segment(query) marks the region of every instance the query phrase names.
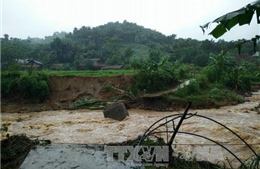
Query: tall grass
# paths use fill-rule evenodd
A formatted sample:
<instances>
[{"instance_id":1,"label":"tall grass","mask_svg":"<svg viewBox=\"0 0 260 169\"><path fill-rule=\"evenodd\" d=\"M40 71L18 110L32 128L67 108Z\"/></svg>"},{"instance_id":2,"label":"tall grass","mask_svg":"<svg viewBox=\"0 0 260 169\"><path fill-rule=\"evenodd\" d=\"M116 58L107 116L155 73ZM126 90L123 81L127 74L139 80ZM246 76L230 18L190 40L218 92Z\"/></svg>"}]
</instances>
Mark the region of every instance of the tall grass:
<instances>
[{"instance_id":1,"label":"tall grass","mask_svg":"<svg viewBox=\"0 0 260 169\"><path fill-rule=\"evenodd\" d=\"M60 71L55 71L45 70L47 71L42 71L46 74L50 76L82 76L99 77L107 77L123 75L132 75L134 74L134 70L78 70Z\"/></svg>"}]
</instances>

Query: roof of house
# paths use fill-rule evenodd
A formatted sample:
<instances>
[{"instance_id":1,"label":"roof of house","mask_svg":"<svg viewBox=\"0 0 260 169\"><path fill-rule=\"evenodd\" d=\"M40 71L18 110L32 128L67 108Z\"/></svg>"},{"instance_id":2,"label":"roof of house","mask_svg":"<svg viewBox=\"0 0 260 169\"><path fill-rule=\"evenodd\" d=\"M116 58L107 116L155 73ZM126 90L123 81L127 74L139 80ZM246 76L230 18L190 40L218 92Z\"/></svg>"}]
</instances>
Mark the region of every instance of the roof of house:
<instances>
[{"instance_id":1,"label":"roof of house","mask_svg":"<svg viewBox=\"0 0 260 169\"><path fill-rule=\"evenodd\" d=\"M29 60L28 64L32 62L38 64L38 65L42 65L43 63L39 61L33 60Z\"/></svg>"},{"instance_id":2,"label":"roof of house","mask_svg":"<svg viewBox=\"0 0 260 169\"><path fill-rule=\"evenodd\" d=\"M248 54L241 54L239 55L234 55L233 57L237 60L239 61L244 60L251 61L255 59L255 58L251 56Z\"/></svg>"},{"instance_id":3,"label":"roof of house","mask_svg":"<svg viewBox=\"0 0 260 169\"><path fill-rule=\"evenodd\" d=\"M27 64L29 59L15 59L16 62L22 64Z\"/></svg>"},{"instance_id":4,"label":"roof of house","mask_svg":"<svg viewBox=\"0 0 260 169\"><path fill-rule=\"evenodd\" d=\"M106 70L104 69L119 69L123 68L123 65L112 65L110 66L105 66L100 69Z\"/></svg>"},{"instance_id":5,"label":"roof of house","mask_svg":"<svg viewBox=\"0 0 260 169\"><path fill-rule=\"evenodd\" d=\"M101 61L101 59L99 58L94 58L90 59L83 59L83 61Z\"/></svg>"},{"instance_id":6,"label":"roof of house","mask_svg":"<svg viewBox=\"0 0 260 169\"><path fill-rule=\"evenodd\" d=\"M25 64L23 65L28 64L29 64L33 62L34 63L39 64L37 65L42 65L42 62L36 60L28 59L15 59L16 62L21 64Z\"/></svg>"}]
</instances>

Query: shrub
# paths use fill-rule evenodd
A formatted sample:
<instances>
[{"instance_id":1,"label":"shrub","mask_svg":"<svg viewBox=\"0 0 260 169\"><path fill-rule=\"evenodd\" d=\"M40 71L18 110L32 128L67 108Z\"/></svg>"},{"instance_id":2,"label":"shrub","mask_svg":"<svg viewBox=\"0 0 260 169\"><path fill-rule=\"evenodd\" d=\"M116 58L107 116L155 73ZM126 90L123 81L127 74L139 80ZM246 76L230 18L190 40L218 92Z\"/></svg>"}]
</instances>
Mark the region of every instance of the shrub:
<instances>
[{"instance_id":1,"label":"shrub","mask_svg":"<svg viewBox=\"0 0 260 169\"><path fill-rule=\"evenodd\" d=\"M162 90L166 89L170 84L171 83L176 81L176 78L175 73L173 67L171 63L167 61L167 58L165 58L159 63L144 63L142 66L142 67L137 74L134 81L135 87L137 90L144 92L151 92L155 91Z\"/></svg>"},{"instance_id":2,"label":"shrub","mask_svg":"<svg viewBox=\"0 0 260 169\"><path fill-rule=\"evenodd\" d=\"M190 83L186 86L187 90L187 92L189 95L199 93L200 89L200 88L199 84L197 80L190 80Z\"/></svg>"},{"instance_id":3,"label":"shrub","mask_svg":"<svg viewBox=\"0 0 260 169\"><path fill-rule=\"evenodd\" d=\"M1 80L1 93L3 96L7 96L8 95L10 90L9 89L10 79L4 78L3 78Z\"/></svg>"},{"instance_id":4,"label":"shrub","mask_svg":"<svg viewBox=\"0 0 260 169\"><path fill-rule=\"evenodd\" d=\"M1 73L1 77L2 79L5 78L13 79L14 78L21 78L19 77L23 74L21 72L17 71L7 71L9 72L5 72Z\"/></svg>"},{"instance_id":5,"label":"shrub","mask_svg":"<svg viewBox=\"0 0 260 169\"><path fill-rule=\"evenodd\" d=\"M197 79L199 86L200 89L207 89L209 87L209 83L208 79L204 76L202 76Z\"/></svg>"},{"instance_id":6,"label":"shrub","mask_svg":"<svg viewBox=\"0 0 260 169\"><path fill-rule=\"evenodd\" d=\"M83 98L83 99L73 102L73 108L78 108L86 106L93 106L94 104L99 102L99 100L86 98Z\"/></svg>"},{"instance_id":7,"label":"shrub","mask_svg":"<svg viewBox=\"0 0 260 169\"><path fill-rule=\"evenodd\" d=\"M210 89L209 95L210 93L210 98L213 98L215 101L222 102L220 101L224 102L222 101L231 102L235 102L240 103L244 102L244 101L243 97L227 89L223 89L223 88L220 89L216 87L211 90Z\"/></svg>"},{"instance_id":8,"label":"shrub","mask_svg":"<svg viewBox=\"0 0 260 169\"><path fill-rule=\"evenodd\" d=\"M13 93L18 92L18 82L21 75L21 73L17 71L9 71L7 72L1 73L1 92L4 97L5 97Z\"/></svg>"},{"instance_id":9,"label":"shrub","mask_svg":"<svg viewBox=\"0 0 260 169\"><path fill-rule=\"evenodd\" d=\"M1 87L2 93L4 97L12 97L13 94L21 94L21 96L25 99L35 99L39 101L42 101L49 96L48 76L46 74L42 73L33 73L29 74L27 73L23 73L23 74L17 71L8 71L1 74L2 79L1 80Z\"/></svg>"},{"instance_id":10,"label":"shrub","mask_svg":"<svg viewBox=\"0 0 260 169\"><path fill-rule=\"evenodd\" d=\"M206 67L204 70L204 74L206 75L207 79L210 83L213 83L217 81L218 79L218 74L217 76L218 72L216 72L216 70L211 67Z\"/></svg>"},{"instance_id":11,"label":"shrub","mask_svg":"<svg viewBox=\"0 0 260 169\"><path fill-rule=\"evenodd\" d=\"M114 88L114 84L110 83L107 84L102 87L102 92L106 92L110 91Z\"/></svg>"},{"instance_id":12,"label":"shrub","mask_svg":"<svg viewBox=\"0 0 260 169\"><path fill-rule=\"evenodd\" d=\"M174 93L175 96L181 97L185 97L196 94L200 93L200 86L198 82L199 81L192 79L194 80L190 80L188 85L186 85L180 88L176 91Z\"/></svg>"},{"instance_id":13,"label":"shrub","mask_svg":"<svg viewBox=\"0 0 260 169\"><path fill-rule=\"evenodd\" d=\"M37 92L36 94L37 89L36 89L38 84L37 83L36 79L31 76L27 75L23 75L25 76L22 76L19 82L18 86L19 90L24 98L27 99L32 98L37 96Z\"/></svg>"},{"instance_id":14,"label":"shrub","mask_svg":"<svg viewBox=\"0 0 260 169\"><path fill-rule=\"evenodd\" d=\"M178 74L179 78L180 78L184 79L188 77L188 71L186 71L182 68L180 68L178 72Z\"/></svg>"},{"instance_id":15,"label":"shrub","mask_svg":"<svg viewBox=\"0 0 260 169\"><path fill-rule=\"evenodd\" d=\"M41 101L42 101L49 96L49 88L47 82L43 80L41 80L38 84L37 88L36 89L35 93L37 93L40 100Z\"/></svg>"},{"instance_id":16,"label":"shrub","mask_svg":"<svg viewBox=\"0 0 260 169\"><path fill-rule=\"evenodd\" d=\"M241 77L241 82L243 83L240 84L238 89L242 91L251 91L251 81L249 77Z\"/></svg>"}]
</instances>

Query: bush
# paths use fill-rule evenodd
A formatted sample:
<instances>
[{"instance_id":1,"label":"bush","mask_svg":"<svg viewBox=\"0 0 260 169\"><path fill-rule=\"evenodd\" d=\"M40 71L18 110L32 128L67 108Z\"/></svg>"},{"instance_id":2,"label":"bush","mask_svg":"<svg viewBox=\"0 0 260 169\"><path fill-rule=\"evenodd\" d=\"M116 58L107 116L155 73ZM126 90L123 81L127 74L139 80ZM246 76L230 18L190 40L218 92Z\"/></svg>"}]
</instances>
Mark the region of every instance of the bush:
<instances>
[{"instance_id":1,"label":"bush","mask_svg":"<svg viewBox=\"0 0 260 169\"><path fill-rule=\"evenodd\" d=\"M182 68L180 68L178 72L178 77L182 79L184 79L188 77L188 71L186 71Z\"/></svg>"},{"instance_id":2,"label":"bush","mask_svg":"<svg viewBox=\"0 0 260 169\"><path fill-rule=\"evenodd\" d=\"M180 88L176 91L174 93L175 96L182 97L186 97L192 95L201 93L200 92L200 86L198 81L193 79L194 80L190 80L188 85L186 85Z\"/></svg>"},{"instance_id":3,"label":"bush","mask_svg":"<svg viewBox=\"0 0 260 169\"><path fill-rule=\"evenodd\" d=\"M17 71L7 71L9 72L5 72L1 73L1 77L2 79L5 78L13 79L14 78L20 78L22 74L21 72Z\"/></svg>"},{"instance_id":4,"label":"bush","mask_svg":"<svg viewBox=\"0 0 260 169\"><path fill-rule=\"evenodd\" d=\"M139 71L136 76L134 82L135 85L134 88L142 92L150 92L162 90L166 89L170 84L176 81L176 78L175 73L173 67L171 63L167 61L167 57L159 63L144 63Z\"/></svg>"},{"instance_id":5,"label":"bush","mask_svg":"<svg viewBox=\"0 0 260 169\"><path fill-rule=\"evenodd\" d=\"M238 91L244 92L248 92L251 91L251 81L249 77L245 76L241 76L241 77L238 78L240 79L230 78L226 79L225 84L226 87L237 90Z\"/></svg>"},{"instance_id":6,"label":"bush","mask_svg":"<svg viewBox=\"0 0 260 169\"><path fill-rule=\"evenodd\" d=\"M208 79L204 76L202 76L197 79L199 86L200 89L207 89L209 87L209 83Z\"/></svg>"},{"instance_id":7,"label":"bush","mask_svg":"<svg viewBox=\"0 0 260 169\"><path fill-rule=\"evenodd\" d=\"M21 73L17 71L9 71L7 72L1 73L1 92L4 97L5 97L12 93L18 92L18 82L21 75Z\"/></svg>"},{"instance_id":8,"label":"bush","mask_svg":"<svg viewBox=\"0 0 260 169\"><path fill-rule=\"evenodd\" d=\"M15 95L20 94L25 99L35 99L39 101L42 101L49 96L48 76L46 74L42 73L36 73L28 74L28 73L21 75L23 74L19 72L15 72L9 71L1 74L2 78L1 81L1 85L2 93L4 97L13 97L11 96L15 94Z\"/></svg>"},{"instance_id":9,"label":"bush","mask_svg":"<svg viewBox=\"0 0 260 169\"><path fill-rule=\"evenodd\" d=\"M19 80L18 88L24 98L27 99L32 98L37 96L37 92L36 94L37 89L36 89L38 84L37 83L36 79L31 76L27 75L25 75L21 77L20 82Z\"/></svg>"},{"instance_id":10,"label":"bush","mask_svg":"<svg viewBox=\"0 0 260 169\"><path fill-rule=\"evenodd\" d=\"M78 108L86 106L93 106L94 104L99 102L99 100L86 98L83 98L83 99L73 102L73 108Z\"/></svg>"},{"instance_id":11,"label":"bush","mask_svg":"<svg viewBox=\"0 0 260 169\"><path fill-rule=\"evenodd\" d=\"M2 78L1 81L1 92L2 96L7 96L8 95L10 90L9 89L10 79L4 78Z\"/></svg>"},{"instance_id":12,"label":"bush","mask_svg":"<svg viewBox=\"0 0 260 169\"><path fill-rule=\"evenodd\" d=\"M218 72L216 72L216 70L211 67L206 67L204 70L204 74L206 75L207 79L210 83L214 83L214 82L218 81L218 74L217 76Z\"/></svg>"},{"instance_id":13,"label":"bush","mask_svg":"<svg viewBox=\"0 0 260 169\"><path fill-rule=\"evenodd\" d=\"M244 101L243 97L227 89L223 89L223 88L220 89L216 87L209 91L210 96L208 96L218 102L224 102L222 101L229 102L233 102L240 103L244 102Z\"/></svg>"},{"instance_id":14,"label":"bush","mask_svg":"<svg viewBox=\"0 0 260 169\"><path fill-rule=\"evenodd\" d=\"M37 93L40 100L41 101L42 101L49 96L49 88L47 82L43 80L41 80L38 84L37 89L36 87L36 92L34 93Z\"/></svg>"},{"instance_id":15,"label":"bush","mask_svg":"<svg viewBox=\"0 0 260 169\"><path fill-rule=\"evenodd\" d=\"M251 91L251 81L249 77L241 77L241 84L239 86L239 90L242 91Z\"/></svg>"},{"instance_id":16,"label":"bush","mask_svg":"<svg viewBox=\"0 0 260 169\"><path fill-rule=\"evenodd\" d=\"M110 91L114 88L114 84L110 83L107 84L102 87L102 92L106 92Z\"/></svg>"},{"instance_id":17,"label":"bush","mask_svg":"<svg viewBox=\"0 0 260 169\"><path fill-rule=\"evenodd\" d=\"M197 80L190 80L190 83L186 86L187 90L187 91L189 95L199 93L200 92L200 88L199 84Z\"/></svg>"}]
</instances>

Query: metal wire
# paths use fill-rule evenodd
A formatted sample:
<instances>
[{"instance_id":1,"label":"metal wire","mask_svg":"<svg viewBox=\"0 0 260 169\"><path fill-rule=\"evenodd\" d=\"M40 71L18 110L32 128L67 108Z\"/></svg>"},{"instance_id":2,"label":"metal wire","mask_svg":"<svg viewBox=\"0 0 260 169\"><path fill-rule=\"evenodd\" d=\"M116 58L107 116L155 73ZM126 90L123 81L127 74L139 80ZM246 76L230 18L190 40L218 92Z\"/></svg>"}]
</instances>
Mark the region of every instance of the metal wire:
<instances>
[{"instance_id":1,"label":"metal wire","mask_svg":"<svg viewBox=\"0 0 260 169\"><path fill-rule=\"evenodd\" d=\"M223 148L238 160L241 164L241 165L245 166L241 159L240 159L229 149L224 146L225 145L246 145L253 153L257 158L258 159L260 159L260 157L248 143L240 136L235 132L225 125L211 118L202 115L198 115L197 112L193 114L188 114L188 111L191 105L191 103L189 103L186 108L184 113L182 114L175 114L166 116L160 119L155 122L145 131L143 135L140 139L138 144L139 146L142 142L144 140L148 137L159 133L166 133L167 135L167 145L169 145L169 154L171 154L172 150L172 146L174 139L177 134L178 133L191 135L203 138L208 140L222 147ZM193 117L204 118L221 126L225 129L229 131L243 142L245 144L222 144L215 141L205 136L197 134L187 132L179 131L180 128L183 121ZM164 126L165 126L167 130L163 131L156 132L157 129ZM171 121L172 123L173 128L172 130L168 130L168 126L167 126ZM175 125L174 120L179 119L180 117L180 119L177 126L175 128ZM172 134L170 141L168 139L168 134ZM164 123L160 124L159 123L161 122L164 121ZM255 144L250 144L253 145Z\"/></svg>"}]
</instances>

